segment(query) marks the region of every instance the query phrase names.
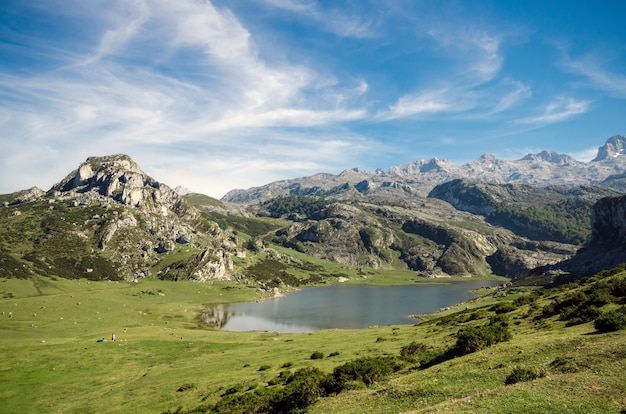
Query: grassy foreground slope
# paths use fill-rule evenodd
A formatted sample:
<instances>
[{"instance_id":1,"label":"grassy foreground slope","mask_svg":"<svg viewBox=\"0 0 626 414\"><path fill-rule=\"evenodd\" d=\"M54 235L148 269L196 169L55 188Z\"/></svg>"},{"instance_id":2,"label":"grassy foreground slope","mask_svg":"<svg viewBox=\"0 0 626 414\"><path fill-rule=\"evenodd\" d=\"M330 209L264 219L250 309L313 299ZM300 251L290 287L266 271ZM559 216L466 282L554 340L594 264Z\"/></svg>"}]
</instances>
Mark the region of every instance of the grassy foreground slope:
<instances>
[{"instance_id":1,"label":"grassy foreground slope","mask_svg":"<svg viewBox=\"0 0 626 414\"><path fill-rule=\"evenodd\" d=\"M598 333L592 320L603 312L623 308L626 272L618 271L551 290L522 287L490 292L486 296L435 315L425 315L421 324L372 328L364 330L330 330L304 334L250 333L224 332L205 325L196 317L206 303L262 299L264 294L243 285L176 283L145 279L138 283L34 278L29 280L0 279L0 408L3 413L34 413L211 412L218 403L274 395L289 387L286 378L306 367L330 375L336 368L367 357L383 357L397 361L395 373L377 376L372 381L348 380L338 392L310 399L309 412L366 413L417 412L608 413L626 410L626 330ZM461 328L487 326L495 318L506 322L511 338L463 355L453 353ZM412 343L420 344L420 351L400 359L401 350ZM110 342L111 333L116 332L117 342ZM512 377L520 382L505 385ZM244 404L239 412L251 412Z\"/></svg>"}]
</instances>

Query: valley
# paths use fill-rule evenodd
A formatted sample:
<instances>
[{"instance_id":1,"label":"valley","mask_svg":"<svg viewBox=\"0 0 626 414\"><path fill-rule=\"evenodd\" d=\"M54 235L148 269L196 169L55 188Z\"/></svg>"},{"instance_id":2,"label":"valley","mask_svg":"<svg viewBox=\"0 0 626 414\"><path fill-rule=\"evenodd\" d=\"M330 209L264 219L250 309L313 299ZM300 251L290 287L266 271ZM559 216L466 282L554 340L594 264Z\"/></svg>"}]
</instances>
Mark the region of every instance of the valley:
<instances>
[{"instance_id":1,"label":"valley","mask_svg":"<svg viewBox=\"0 0 626 414\"><path fill-rule=\"evenodd\" d=\"M626 137L609 138L593 162L580 163L551 152L530 155L519 161L502 162L486 156L469 166L455 168L443 162L420 162L375 173L348 170L338 175L322 174L229 193L222 201L196 193L181 195L148 175L126 154L89 158L47 191L35 188L0 196L0 291L1 368L0 403L4 412L158 412L162 413L333 412L434 412L496 412L505 405L512 412L617 412L626 409L621 376L625 362L626 294L624 198L620 175L624 170L623 148ZM232 332L218 328L227 316L207 317L208 305L263 301L310 287L332 288L347 285L411 286L467 280L504 282L506 289L479 289L478 298L419 317L420 323L382 325L359 329L322 329L304 333L281 333L269 331ZM488 160L491 174L477 167ZM510 179L496 178L504 171Z\"/></svg>"}]
</instances>

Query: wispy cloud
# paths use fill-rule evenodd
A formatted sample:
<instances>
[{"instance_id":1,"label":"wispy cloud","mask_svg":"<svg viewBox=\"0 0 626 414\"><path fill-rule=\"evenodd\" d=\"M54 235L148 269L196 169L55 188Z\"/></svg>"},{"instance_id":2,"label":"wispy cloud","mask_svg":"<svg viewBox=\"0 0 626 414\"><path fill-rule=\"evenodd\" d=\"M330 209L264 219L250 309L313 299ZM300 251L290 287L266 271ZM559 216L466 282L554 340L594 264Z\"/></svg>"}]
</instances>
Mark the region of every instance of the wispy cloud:
<instances>
[{"instance_id":1,"label":"wispy cloud","mask_svg":"<svg viewBox=\"0 0 626 414\"><path fill-rule=\"evenodd\" d=\"M562 46L563 56L559 63L562 68L567 71L584 77L588 81L586 86L601 90L612 96L623 99L626 98L626 75L619 73L612 72L603 66L602 60L593 54L588 54L578 59L574 59L569 56Z\"/></svg>"},{"instance_id":2,"label":"wispy cloud","mask_svg":"<svg viewBox=\"0 0 626 414\"><path fill-rule=\"evenodd\" d=\"M520 103L528 99L533 95L530 87L519 81L515 81L507 78L503 81L504 86L513 88L513 90L501 96L499 100L493 109L493 113L503 112L518 105Z\"/></svg>"},{"instance_id":3,"label":"wispy cloud","mask_svg":"<svg viewBox=\"0 0 626 414\"><path fill-rule=\"evenodd\" d=\"M403 95L392 105L377 114L377 118L384 121L417 116L424 114L451 114L463 112L467 115L474 110L484 114L504 111L529 96L529 89L519 81L507 79L505 88L493 84L502 67L504 59L501 53L501 36L482 28L467 25L458 27L450 22L439 22L435 25L431 21L425 30L428 39L433 42L433 47L448 60L447 71L443 71L435 81L441 87L419 90ZM516 88L510 93L510 84Z\"/></svg>"},{"instance_id":4,"label":"wispy cloud","mask_svg":"<svg viewBox=\"0 0 626 414\"><path fill-rule=\"evenodd\" d=\"M318 2L307 0L264 0L265 3L275 8L298 15L305 22L310 24L313 23L323 28L327 31L335 34L341 37L364 38L372 37L376 35L371 18L363 18L353 10L345 10L338 8L322 8Z\"/></svg>"},{"instance_id":5,"label":"wispy cloud","mask_svg":"<svg viewBox=\"0 0 626 414\"><path fill-rule=\"evenodd\" d=\"M576 100L572 98L560 98L550 103L546 106L541 114L516 120L515 123L542 125L560 122L575 116L589 111L590 107L590 102L585 100Z\"/></svg>"},{"instance_id":6,"label":"wispy cloud","mask_svg":"<svg viewBox=\"0 0 626 414\"><path fill-rule=\"evenodd\" d=\"M452 59L456 61L457 76L462 77L464 81L468 83L479 84L491 81L500 71L504 61L501 51L502 43L505 33L501 33L494 29L490 29L474 24L465 22L463 18L456 18L446 21L440 21L430 22L426 32L429 37L441 47L445 48Z\"/></svg>"}]
</instances>

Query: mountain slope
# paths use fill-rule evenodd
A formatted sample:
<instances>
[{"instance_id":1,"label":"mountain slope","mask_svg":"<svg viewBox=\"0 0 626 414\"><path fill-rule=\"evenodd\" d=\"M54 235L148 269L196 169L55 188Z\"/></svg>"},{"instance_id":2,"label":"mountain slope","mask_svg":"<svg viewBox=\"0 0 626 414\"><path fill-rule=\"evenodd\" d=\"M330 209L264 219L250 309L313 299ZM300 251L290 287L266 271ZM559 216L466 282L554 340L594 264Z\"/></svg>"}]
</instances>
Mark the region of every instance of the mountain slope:
<instances>
[{"instance_id":1,"label":"mountain slope","mask_svg":"<svg viewBox=\"0 0 626 414\"><path fill-rule=\"evenodd\" d=\"M520 237L509 231L489 224L482 217L457 210L448 203L432 198L417 200L413 203L397 204L334 201L324 198L291 196L270 200L252 209L260 216L270 216L282 211L281 217L288 220L288 224L264 237L268 243L275 243L314 256L353 266L367 268L407 268L426 276L468 276L495 273L512 277L536 267L566 259L575 252L575 246L548 241L532 242Z\"/></svg>"},{"instance_id":2,"label":"mountain slope","mask_svg":"<svg viewBox=\"0 0 626 414\"><path fill-rule=\"evenodd\" d=\"M580 244L586 241L591 234L591 210L594 203L602 197L619 195L616 191L601 186L553 187L540 188L522 184L494 184L458 179L437 186L429 193L429 197L441 199L451 204L457 209L484 216L487 222L510 230L519 235L533 240L544 241L548 240L571 244Z\"/></svg>"}]
</instances>

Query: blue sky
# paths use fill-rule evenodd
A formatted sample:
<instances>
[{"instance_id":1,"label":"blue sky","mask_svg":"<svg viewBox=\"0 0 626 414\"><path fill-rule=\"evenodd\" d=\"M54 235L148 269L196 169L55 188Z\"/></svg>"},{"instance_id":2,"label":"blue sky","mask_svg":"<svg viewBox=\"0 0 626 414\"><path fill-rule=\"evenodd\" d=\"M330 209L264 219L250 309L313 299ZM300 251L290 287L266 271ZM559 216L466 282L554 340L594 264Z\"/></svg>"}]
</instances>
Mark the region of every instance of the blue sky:
<instances>
[{"instance_id":1,"label":"blue sky","mask_svg":"<svg viewBox=\"0 0 626 414\"><path fill-rule=\"evenodd\" d=\"M0 194L35 186L48 189L89 156L125 153L133 157L148 174L172 187L178 185L219 198L233 188L249 188L276 180L355 168L374 171L420 159L445 158L462 165L486 153L513 160L548 148L588 162L609 137L626 132L626 1L613 1L451 1L173 0L2 0L0 8Z\"/></svg>"}]
</instances>

